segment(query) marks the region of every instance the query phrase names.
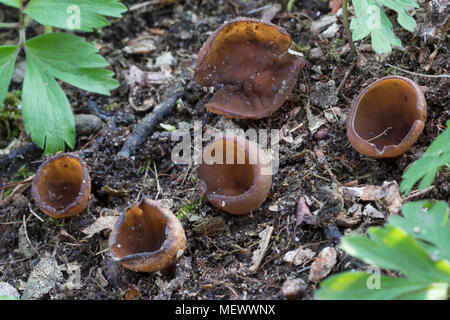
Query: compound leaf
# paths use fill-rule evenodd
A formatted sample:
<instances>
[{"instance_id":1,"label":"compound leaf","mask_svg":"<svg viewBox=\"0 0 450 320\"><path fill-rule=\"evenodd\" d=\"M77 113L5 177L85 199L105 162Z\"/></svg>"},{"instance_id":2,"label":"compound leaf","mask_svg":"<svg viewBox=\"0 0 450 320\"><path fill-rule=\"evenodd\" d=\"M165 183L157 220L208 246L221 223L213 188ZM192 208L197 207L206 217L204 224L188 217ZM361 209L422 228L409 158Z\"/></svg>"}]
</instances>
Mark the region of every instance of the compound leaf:
<instances>
[{"instance_id":1,"label":"compound leaf","mask_svg":"<svg viewBox=\"0 0 450 320\"><path fill-rule=\"evenodd\" d=\"M26 42L27 55L33 56L51 75L63 81L87 91L108 95L110 90L115 89L119 84L116 80L111 77L115 74L107 69L100 69L109 65L107 61L101 56L97 54L98 50L82 38L72 34L62 33L49 33L34 38Z\"/></svg>"},{"instance_id":2,"label":"compound leaf","mask_svg":"<svg viewBox=\"0 0 450 320\"><path fill-rule=\"evenodd\" d=\"M401 278L394 278L381 275L377 281L379 281L379 287L374 287L373 274L360 271L355 272L348 272L332 276L328 278L321 283L320 288L315 294L315 298L320 300L331 299L352 300L356 299L375 300L410 299L423 299L425 294L435 299L446 299L446 291L448 287L448 283L441 283L431 284L427 281L415 279Z\"/></svg>"},{"instance_id":3,"label":"compound leaf","mask_svg":"<svg viewBox=\"0 0 450 320\"><path fill-rule=\"evenodd\" d=\"M2 3L8 6L14 7L16 8L20 8L20 0L0 0L0 3Z\"/></svg>"},{"instance_id":4,"label":"compound leaf","mask_svg":"<svg viewBox=\"0 0 450 320\"><path fill-rule=\"evenodd\" d=\"M369 237L357 236L344 237L341 246L347 253L377 267L401 272L405 277L396 278L384 276L379 273L349 272L333 276L322 282L320 290L316 292L315 298L320 299L447 299L450 282L450 262L447 255L450 234L448 205L442 200L433 205L428 201L417 202L405 204L402 209L404 217L392 216L384 227L369 228L368 233Z\"/></svg>"},{"instance_id":5,"label":"compound leaf","mask_svg":"<svg viewBox=\"0 0 450 320\"><path fill-rule=\"evenodd\" d=\"M413 8L419 8L419 6L415 0L377 0L381 3L387 7L397 12L398 15L397 20L401 26L407 30L413 32L416 27L416 23L414 19L410 15L407 9L408 7Z\"/></svg>"},{"instance_id":6,"label":"compound leaf","mask_svg":"<svg viewBox=\"0 0 450 320\"><path fill-rule=\"evenodd\" d=\"M18 52L19 46L0 46L0 80L1 78L0 85L0 109L2 105L9 87L10 82L13 74L14 68L15 63Z\"/></svg>"},{"instance_id":7,"label":"compound leaf","mask_svg":"<svg viewBox=\"0 0 450 320\"><path fill-rule=\"evenodd\" d=\"M374 0L360 0L353 3L356 17L353 18L350 25L350 29L352 30L352 37L353 41L358 41L370 34L371 36L373 50L377 53L387 53L392 50L391 46L401 46L401 41L394 34L392 25L386 14L378 3Z\"/></svg>"},{"instance_id":8,"label":"compound leaf","mask_svg":"<svg viewBox=\"0 0 450 320\"><path fill-rule=\"evenodd\" d=\"M341 245L344 250L351 255L360 259L366 263L372 265L376 265L385 269L400 271L406 276L415 278L421 280L427 280L431 282L439 282L446 277L450 280L450 263L445 261L433 261L425 249L421 247L415 239L401 229L388 225L382 228L369 228L368 233L370 237L357 236L347 237L343 239Z\"/></svg>"},{"instance_id":9,"label":"compound leaf","mask_svg":"<svg viewBox=\"0 0 450 320\"><path fill-rule=\"evenodd\" d=\"M424 247L435 260L442 259L450 261L450 231L449 212L447 204L443 201L436 202L433 206L431 201L420 201L407 203L402 208L403 217L397 216L391 216L388 221L389 225L399 228L412 235L415 239L419 241L422 247Z\"/></svg>"},{"instance_id":10,"label":"compound leaf","mask_svg":"<svg viewBox=\"0 0 450 320\"><path fill-rule=\"evenodd\" d=\"M439 168L443 166L449 166L450 162L450 119L447 122L447 129L433 141L422 157L414 162L402 175L402 181L400 185L400 191L406 194L409 193L416 183L421 179L418 189L421 190L430 187Z\"/></svg>"},{"instance_id":11,"label":"compound leaf","mask_svg":"<svg viewBox=\"0 0 450 320\"><path fill-rule=\"evenodd\" d=\"M41 148L45 147L45 153L55 153L64 149L64 142L73 150L75 143L75 129L74 118L71 107L67 98L61 88L53 77L38 60L35 59L33 55L27 55L27 69L23 85L22 100L22 113L27 134L31 134L32 140Z\"/></svg>"},{"instance_id":12,"label":"compound leaf","mask_svg":"<svg viewBox=\"0 0 450 320\"><path fill-rule=\"evenodd\" d=\"M44 25L50 25L58 28L71 30L84 31L93 31L93 29L100 29L111 24L105 17L106 16L119 18L127 9L119 0L31 0L25 9L24 12L35 20Z\"/></svg>"}]
</instances>

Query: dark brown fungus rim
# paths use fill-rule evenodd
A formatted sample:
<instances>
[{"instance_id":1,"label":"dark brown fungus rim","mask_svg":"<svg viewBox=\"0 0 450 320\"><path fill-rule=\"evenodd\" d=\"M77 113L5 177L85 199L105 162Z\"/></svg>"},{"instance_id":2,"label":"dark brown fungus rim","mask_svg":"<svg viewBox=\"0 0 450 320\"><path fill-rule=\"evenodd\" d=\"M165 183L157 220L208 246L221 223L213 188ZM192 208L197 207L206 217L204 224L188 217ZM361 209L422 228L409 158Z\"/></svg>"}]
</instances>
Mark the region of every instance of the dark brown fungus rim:
<instances>
[{"instance_id":1,"label":"dark brown fungus rim","mask_svg":"<svg viewBox=\"0 0 450 320\"><path fill-rule=\"evenodd\" d=\"M32 182L32 195L38 207L46 214L54 218L65 218L79 214L88 207L91 197L91 185L88 168L84 161L78 156L68 153L61 153L47 158L39 167ZM56 168L51 166L63 165L63 169L68 168L71 161L76 161L81 169L81 177L78 177L77 188L79 183L79 190L76 196L72 200L70 196L69 199L70 203L64 206L58 205L62 208L56 208L56 205L52 205L50 199L48 199L51 192L55 191L54 194L55 197L63 197L63 195L56 193L62 189L60 185L55 186L53 191L49 190L53 182L48 182L49 186L45 185L47 184L44 179L49 176L48 170ZM61 173L61 168L54 174L57 176ZM59 182L67 182L60 178ZM68 163L63 164L64 161L68 161ZM73 184L69 182L70 186Z\"/></svg>"},{"instance_id":2,"label":"dark brown fungus rim","mask_svg":"<svg viewBox=\"0 0 450 320\"><path fill-rule=\"evenodd\" d=\"M232 118L260 119L272 115L285 102L295 86L300 71L306 61L287 52L293 41L285 29L269 22L253 18L239 17L224 23L209 37L202 47L198 55L195 68L197 82L203 86L218 86L217 91L211 101L205 106L208 111Z\"/></svg>"},{"instance_id":3,"label":"dark brown fungus rim","mask_svg":"<svg viewBox=\"0 0 450 320\"><path fill-rule=\"evenodd\" d=\"M186 238L184 230L178 218L169 210L159 205L156 201L144 198L141 202L126 210L119 218L110 236L109 243L110 253L113 260L118 262L124 267L130 270L138 272L150 272L161 271L165 273L172 273L175 267L176 262L182 255L186 247ZM141 216L146 215L141 222L142 225L147 221L156 221L156 228L164 228L164 232L162 235L161 230L155 230L155 225L152 225L153 229L148 230L136 228L126 229L127 225L126 221L128 214L130 220L137 221L136 215ZM132 247L128 254L121 254L118 252L122 244L117 242L126 240L131 241L137 241L128 245ZM118 239L123 231L127 237L120 240ZM129 232L136 232L141 233L133 235ZM164 238L151 239L152 236ZM157 225L162 222L166 225ZM155 217L155 211L159 216ZM141 247L137 250L136 245Z\"/></svg>"},{"instance_id":4,"label":"dark brown fungus rim","mask_svg":"<svg viewBox=\"0 0 450 320\"><path fill-rule=\"evenodd\" d=\"M400 156L407 151L417 140L424 128L427 114L427 106L424 94L417 83L405 77L399 76L386 76L372 83L361 92L352 104L346 124L348 137L351 144L357 151L364 155L375 158L392 158Z\"/></svg>"},{"instance_id":5,"label":"dark brown fungus rim","mask_svg":"<svg viewBox=\"0 0 450 320\"><path fill-rule=\"evenodd\" d=\"M249 213L255 210L267 199L272 183L272 158L262 150L258 144L239 136L227 134L218 137L204 148L202 154L202 160L197 171L197 175L199 179L199 183L208 201L216 207L229 213L237 215L241 215ZM234 183L233 179L240 179L249 173L244 172L239 176L231 170L229 174L218 173L214 175L214 167L221 164L207 164L204 160L206 154L210 154L216 146L220 147L220 143L225 144L230 143L234 143L234 150L239 150L235 153L244 152L246 157L246 161L245 165L251 165L253 178L250 186L244 186L245 191L236 195L228 195L218 192L214 187L208 188L208 183L213 185L217 182L217 188L221 184L220 179L230 178L232 183ZM223 170L230 170L225 168Z\"/></svg>"}]
</instances>

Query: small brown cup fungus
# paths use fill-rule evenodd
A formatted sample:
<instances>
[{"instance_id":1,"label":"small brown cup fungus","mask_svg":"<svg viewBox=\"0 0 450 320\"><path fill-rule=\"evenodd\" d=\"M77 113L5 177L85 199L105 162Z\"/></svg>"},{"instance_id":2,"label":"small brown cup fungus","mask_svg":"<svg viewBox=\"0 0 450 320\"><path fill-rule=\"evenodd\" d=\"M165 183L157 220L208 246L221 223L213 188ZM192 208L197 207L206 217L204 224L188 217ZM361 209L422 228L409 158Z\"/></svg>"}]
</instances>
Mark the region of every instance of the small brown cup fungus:
<instances>
[{"instance_id":1,"label":"small brown cup fungus","mask_svg":"<svg viewBox=\"0 0 450 320\"><path fill-rule=\"evenodd\" d=\"M347 121L347 134L350 142L357 151L364 155L376 158L391 158L400 156L408 150L416 141L425 126L427 107L423 93L417 83L407 78L399 76L390 76L377 80L362 91L353 103Z\"/></svg>"},{"instance_id":2,"label":"small brown cup fungus","mask_svg":"<svg viewBox=\"0 0 450 320\"><path fill-rule=\"evenodd\" d=\"M205 86L221 86L206 107L208 111L232 118L241 118L258 119L270 116L285 102L295 85L300 71L306 61L287 52L293 42L290 36L284 29L273 24L262 20L241 17L232 20L219 27L205 42L198 55L195 69L198 84Z\"/></svg>"},{"instance_id":3,"label":"small brown cup fungus","mask_svg":"<svg viewBox=\"0 0 450 320\"><path fill-rule=\"evenodd\" d=\"M39 208L46 214L54 218L64 218L76 215L82 212L88 207L91 197L91 184L87 166L82 159L74 155L65 153L51 157L44 161L38 169L32 182L32 194L35 201Z\"/></svg>"},{"instance_id":4,"label":"small brown cup fungus","mask_svg":"<svg viewBox=\"0 0 450 320\"><path fill-rule=\"evenodd\" d=\"M173 273L176 262L183 254L186 246L186 238L184 230L178 218L169 210L158 205L156 201L144 199L141 202L125 212L120 216L110 236L109 245L112 258L126 268L138 272L150 272L161 271L165 273Z\"/></svg>"},{"instance_id":5,"label":"small brown cup fungus","mask_svg":"<svg viewBox=\"0 0 450 320\"><path fill-rule=\"evenodd\" d=\"M268 195L272 181L272 165L271 158L255 143L244 138L231 135L226 135L215 140L207 145L203 151L201 164L198 169L197 174L206 197L213 205L229 213L239 215L248 213L256 209L264 202Z\"/></svg>"}]
</instances>

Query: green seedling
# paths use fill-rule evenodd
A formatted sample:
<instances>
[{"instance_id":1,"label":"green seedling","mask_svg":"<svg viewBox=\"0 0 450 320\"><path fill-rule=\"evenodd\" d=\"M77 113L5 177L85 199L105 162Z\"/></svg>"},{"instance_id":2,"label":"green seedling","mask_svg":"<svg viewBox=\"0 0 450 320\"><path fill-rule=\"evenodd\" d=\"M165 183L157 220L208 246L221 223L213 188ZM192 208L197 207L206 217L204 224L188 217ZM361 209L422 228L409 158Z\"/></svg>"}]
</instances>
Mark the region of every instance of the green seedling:
<instances>
[{"instance_id":1,"label":"green seedling","mask_svg":"<svg viewBox=\"0 0 450 320\"><path fill-rule=\"evenodd\" d=\"M97 54L98 49L79 36L71 33L51 32L53 27L69 31L88 32L100 29L111 23L104 16L120 18L126 7L117 0L31 0L27 2L20 0L0 0L2 4L16 8L19 12L20 20L16 23L0 23L0 28L6 28L17 29L19 36L19 41L16 45L0 46L0 105L2 105L11 80L15 65L19 52L24 51L26 56L26 73L22 90L22 115L27 133L31 135L31 140L48 153L54 153L64 150L65 144L73 149L75 145L75 127L73 113L66 95L58 83L57 79L84 90L109 96L111 90L115 89L119 84L113 77L114 73L104 68L110 65L104 58ZM31 39L26 39L25 30L33 20L45 26L45 33Z\"/></svg>"}]
</instances>

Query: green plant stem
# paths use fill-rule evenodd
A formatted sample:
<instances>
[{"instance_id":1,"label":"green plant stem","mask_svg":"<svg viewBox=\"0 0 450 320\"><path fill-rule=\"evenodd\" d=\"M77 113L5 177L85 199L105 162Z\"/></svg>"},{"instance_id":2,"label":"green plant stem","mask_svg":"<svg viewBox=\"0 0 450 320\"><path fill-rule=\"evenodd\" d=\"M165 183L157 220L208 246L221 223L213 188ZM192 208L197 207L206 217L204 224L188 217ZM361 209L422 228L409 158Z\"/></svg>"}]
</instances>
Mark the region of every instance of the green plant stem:
<instances>
[{"instance_id":1,"label":"green plant stem","mask_svg":"<svg viewBox=\"0 0 450 320\"><path fill-rule=\"evenodd\" d=\"M19 44L20 46L24 46L26 41L25 24L25 15L23 12L24 8L23 7L23 1L20 1L20 19L19 26L20 24L19 35Z\"/></svg>"},{"instance_id":2,"label":"green plant stem","mask_svg":"<svg viewBox=\"0 0 450 320\"><path fill-rule=\"evenodd\" d=\"M295 4L295 0L289 0L288 4L287 5L287 11L290 12L291 12L294 4Z\"/></svg>"},{"instance_id":3,"label":"green plant stem","mask_svg":"<svg viewBox=\"0 0 450 320\"><path fill-rule=\"evenodd\" d=\"M350 45L352 52L352 57L355 57L356 55L356 48L353 42L351 33L349 25L348 6L348 4L349 0L343 0L342 9L343 7L343 22L346 34L347 39L350 44Z\"/></svg>"},{"instance_id":4,"label":"green plant stem","mask_svg":"<svg viewBox=\"0 0 450 320\"><path fill-rule=\"evenodd\" d=\"M51 25L45 25L44 27L44 31L46 34L54 32L53 31L53 29Z\"/></svg>"}]
</instances>

